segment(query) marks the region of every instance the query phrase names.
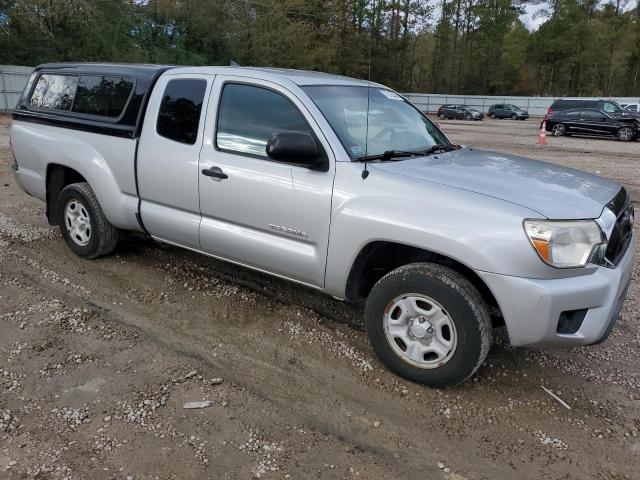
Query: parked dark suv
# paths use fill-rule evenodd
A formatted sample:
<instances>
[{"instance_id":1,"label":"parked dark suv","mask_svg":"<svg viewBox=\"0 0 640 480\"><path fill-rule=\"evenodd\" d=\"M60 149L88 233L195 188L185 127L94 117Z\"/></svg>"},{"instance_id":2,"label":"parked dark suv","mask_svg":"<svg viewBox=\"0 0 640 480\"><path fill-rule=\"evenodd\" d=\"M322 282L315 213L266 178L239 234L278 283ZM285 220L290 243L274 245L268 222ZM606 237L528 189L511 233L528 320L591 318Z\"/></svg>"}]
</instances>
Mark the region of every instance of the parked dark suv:
<instances>
[{"instance_id":1,"label":"parked dark suv","mask_svg":"<svg viewBox=\"0 0 640 480\"><path fill-rule=\"evenodd\" d=\"M488 114L492 119L499 118L510 118L516 120L526 120L529 116L528 112L521 108L511 104L495 104L490 107Z\"/></svg>"},{"instance_id":2,"label":"parked dark suv","mask_svg":"<svg viewBox=\"0 0 640 480\"><path fill-rule=\"evenodd\" d=\"M640 121L630 116L625 118L617 117L602 110L585 108L583 109L574 109L555 112L545 117L546 125L546 130L550 132L555 136L572 135L572 134L596 136L614 136L621 141L629 141L637 138L640 131Z\"/></svg>"},{"instance_id":3,"label":"parked dark suv","mask_svg":"<svg viewBox=\"0 0 640 480\"><path fill-rule=\"evenodd\" d=\"M482 120L484 116L482 113L472 108L465 105L455 104L448 104L440 107L437 112L438 117L442 120L450 118L456 119L475 120Z\"/></svg>"},{"instance_id":4,"label":"parked dark suv","mask_svg":"<svg viewBox=\"0 0 640 480\"><path fill-rule=\"evenodd\" d=\"M611 114L615 114L630 113L625 111L624 108L616 102L611 100L576 99L556 99L548 109L548 114L566 110L581 109L597 109Z\"/></svg>"}]
</instances>

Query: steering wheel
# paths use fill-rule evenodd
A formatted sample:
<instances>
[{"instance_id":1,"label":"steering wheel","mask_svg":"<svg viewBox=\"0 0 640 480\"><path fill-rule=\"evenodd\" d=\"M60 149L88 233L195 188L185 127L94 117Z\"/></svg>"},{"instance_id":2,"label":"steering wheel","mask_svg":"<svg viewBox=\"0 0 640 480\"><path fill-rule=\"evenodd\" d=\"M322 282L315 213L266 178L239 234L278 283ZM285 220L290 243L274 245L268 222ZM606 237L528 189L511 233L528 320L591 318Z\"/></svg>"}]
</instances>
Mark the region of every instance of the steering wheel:
<instances>
[{"instance_id":1,"label":"steering wheel","mask_svg":"<svg viewBox=\"0 0 640 480\"><path fill-rule=\"evenodd\" d=\"M389 133L393 136L395 135L396 131L393 127L385 127L372 138L372 141L375 142L379 141L382 137L388 133Z\"/></svg>"}]
</instances>

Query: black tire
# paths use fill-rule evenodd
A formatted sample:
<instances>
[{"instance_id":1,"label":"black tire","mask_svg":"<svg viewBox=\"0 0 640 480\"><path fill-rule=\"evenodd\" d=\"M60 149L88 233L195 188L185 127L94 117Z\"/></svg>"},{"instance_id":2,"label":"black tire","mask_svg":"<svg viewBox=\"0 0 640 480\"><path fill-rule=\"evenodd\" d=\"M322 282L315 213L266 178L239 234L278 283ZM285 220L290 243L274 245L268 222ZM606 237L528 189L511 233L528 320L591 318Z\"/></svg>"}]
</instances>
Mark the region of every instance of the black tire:
<instances>
[{"instance_id":1,"label":"black tire","mask_svg":"<svg viewBox=\"0 0 640 480\"><path fill-rule=\"evenodd\" d=\"M440 120L445 120L446 118L445 114L443 113L441 113L437 116L439 116Z\"/></svg>"},{"instance_id":2,"label":"black tire","mask_svg":"<svg viewBox=\"0 0 640 480\"><path fill-rule=\"evenodd\" d=\"M619 141L628 142L626 141L631 141L634 137L634 132L632 128L630 127L621 127L616 133L616 137Z\"/></svg>"},{"instance_id":3,"label":"black tire","mask_svg":"<svg viewBox=\"0 0 640 480\"><path fill-rule=\"evenodd\" d=\"M496 114L492 112L489 115L491 119L495 120L496 118Z\"/></svg>"},{"instance_id":4,"label":"black tire","mask_svg":"<svg viewBox=\"0 0 640 480\"><path fill-rule=\"evenodd\" d=\"M82 182L68 185L60 193L57 204L58 223L63 237L70 248L78 256L91 259L110 254L116 247L119 235L119 231L107 220L92 189L88 183ZM79 243L80 238L73 239L65 211L71 202L76 202L79 206L84 208L89 217L90 235L85 246Z\"/></svg>"},{"instance_id":5,"label":"black tire","mask_svg":"<svg viewBox=\"0 0 640 480\"><path fill-rule=\"evenodd\" d=\"M433 387L443 387L462 383L474 374L484 361L489 351L492 338L491 320L485 303L476 288L463 276L450 268L431 263L416 263L403 266L389 273L377 282L367 299L365 310L366 329L373 348L379 358L390 370L407 379ZM396 352L385 332L385 315L394 315L389 310L398 298L410 294L424 295L440 304L455 327L457 342L443 365L437 364L428 369L416 366Z\"/></svg>"}]
</instances>

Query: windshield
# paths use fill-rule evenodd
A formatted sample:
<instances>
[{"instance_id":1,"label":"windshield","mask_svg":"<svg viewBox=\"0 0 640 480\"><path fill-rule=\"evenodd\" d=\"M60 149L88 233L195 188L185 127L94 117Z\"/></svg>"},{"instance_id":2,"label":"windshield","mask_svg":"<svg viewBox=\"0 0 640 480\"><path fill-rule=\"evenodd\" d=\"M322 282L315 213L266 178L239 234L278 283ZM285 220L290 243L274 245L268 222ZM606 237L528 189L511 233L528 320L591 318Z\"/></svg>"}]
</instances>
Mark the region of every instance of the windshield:
<instances>
[{"instance_id":1,"label":"windshield","mask_svg":"<svg viewBox=\"0 0 640 480\"><path fill-rule=\"evenodd\" d=\"M389 90L377 87L355 86L308 86L303 88L324 115L352 159L378 155L391 151L424 151L437 144L444 145L451 145L442 132L418 110L397 94Z\"/></svg>"}]
</instances>

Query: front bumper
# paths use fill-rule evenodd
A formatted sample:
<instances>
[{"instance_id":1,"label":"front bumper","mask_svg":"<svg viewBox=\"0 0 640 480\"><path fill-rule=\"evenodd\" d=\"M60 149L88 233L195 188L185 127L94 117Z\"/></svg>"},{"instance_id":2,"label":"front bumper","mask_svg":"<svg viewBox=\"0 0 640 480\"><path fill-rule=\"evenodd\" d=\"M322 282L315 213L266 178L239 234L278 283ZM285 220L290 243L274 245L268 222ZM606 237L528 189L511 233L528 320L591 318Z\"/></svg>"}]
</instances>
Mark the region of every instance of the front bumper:
<instances>
[{"instance_id":1,"label":"front bumper","mask_svg":"<svg viewBox=\"0 0 640 480\"><path fill-rule=\"evenodd\" d=\"M506 324L511 344L515 346L534 344L551 344L586 345L600 342L606 339L619 315L630 283L635 243L635 234L617 268L598 267L594 273L582 276L547 280L522 278L482 272L477 272L490 288L498 302ZM562 313L582 309L588 310L578 330L570 334L558 333L558 324Z\"/></svg>"}]
</instances>

